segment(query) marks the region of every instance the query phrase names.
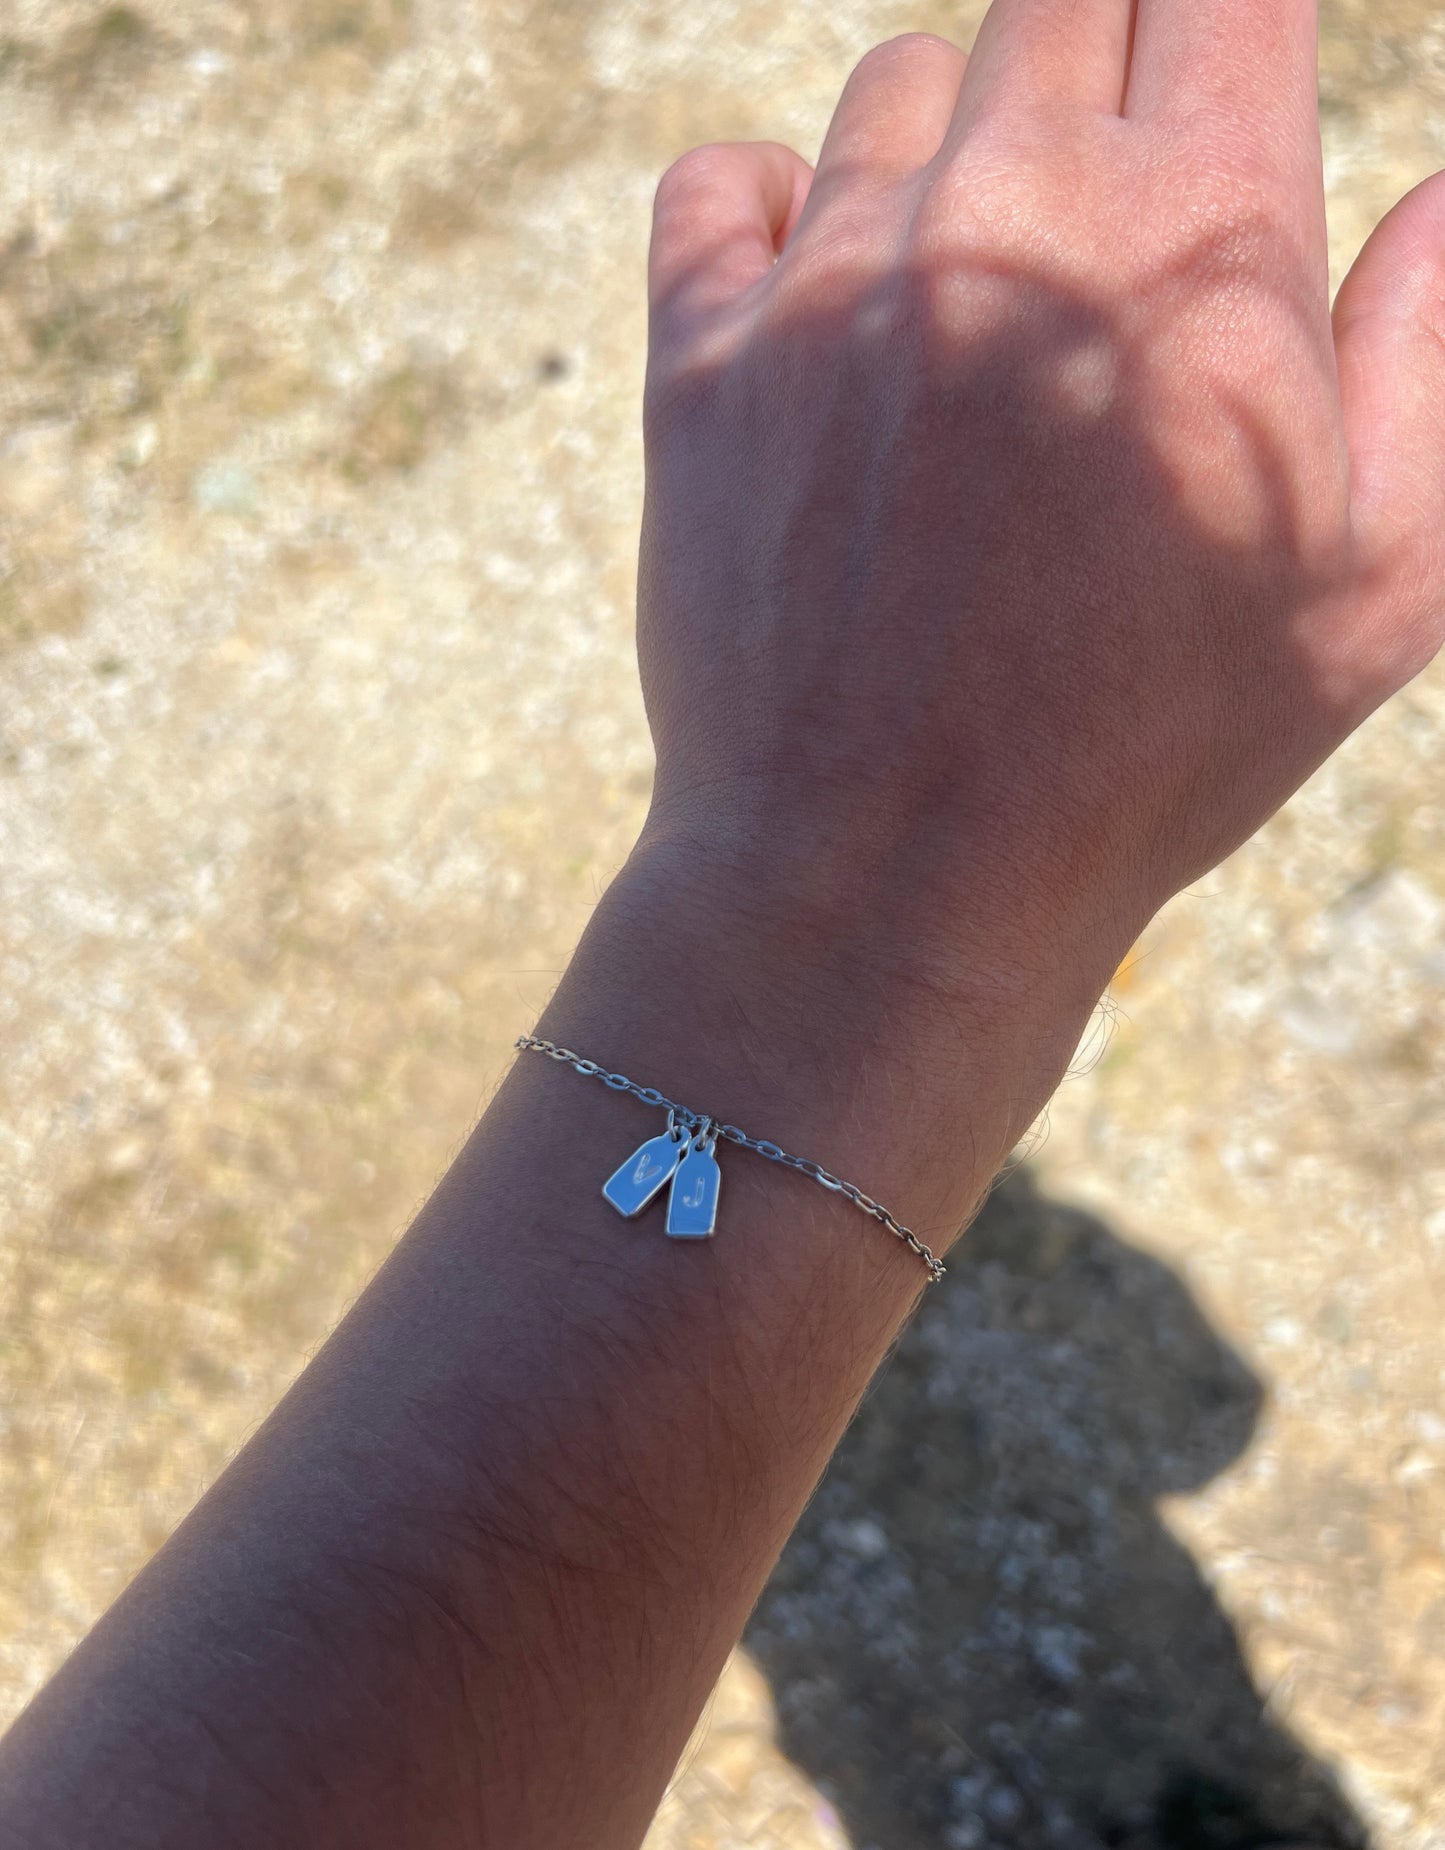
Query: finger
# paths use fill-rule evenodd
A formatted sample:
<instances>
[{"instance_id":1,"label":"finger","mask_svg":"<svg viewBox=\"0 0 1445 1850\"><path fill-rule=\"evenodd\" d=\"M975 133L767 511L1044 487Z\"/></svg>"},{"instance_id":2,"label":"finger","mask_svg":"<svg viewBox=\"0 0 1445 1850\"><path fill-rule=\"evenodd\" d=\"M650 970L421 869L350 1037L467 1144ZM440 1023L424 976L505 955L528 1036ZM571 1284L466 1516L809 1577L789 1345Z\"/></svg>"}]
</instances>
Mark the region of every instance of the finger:
<instances>
[{"instance_id":1,"label":"finger","mask_svg":"<svg viewBox=\"0 0 1445 1850\"><path fill-rule=\"evenodd\" d=\"M1426 181L1397 206L1374 233L1342 287L1335 309L1336 350L1350 455L1353 511L1365 555L1383 583L1386 633L1376 639L1381 648L1400 652L1390 678L1398 685L1426 663L1445 637L1445 176Z\"/></svg>"},{"instance_id":2,"label":"finger","mask_svg":"<svg viewBox=\"0 0 1445 1850\"><path fill-rule=\"evenodd\" d=\"M807 162L788 148L772 142L705 145L683 156L664 175L656 194L649 262L649 297L655 325L707 315L730 302L770 271L793 230L808 194L812 171Z\"/></svg>"},{"instance_id":3,"label":"finger","mask_svg":"<svg viewBox=\"0 0 1445 1850\"><path fill-rule=\"evenodd\" d=\"M841 95L819 156L812 210L822 198L851 186L882 187L918 171L937 155L953 113L968 57L956 46L930 34L916 33L894 38L869 52L852 73Z\"/></svg>"},{"instance_id":4,"label":"finger","mask_svg":"<svg viewBox=\"0 0 1445 1850\"><path fill-rule=\"evenodd\" d=\"M1138 0L1126 109L1128 116L1186 119L1201 112L1236 129L1248 147L1278 145L1291 149L1318 139L1318 0Z\"/></svg>"},{"instance_id":5,"label":"finger","mask_svg":"<svg viewBox=\"0 0 1445 1850\"><path fill-rule=\"evenodd\" d=\"M994 0L974 44L954 123L961 133L985 111L1077 109L1117 114L1122 110L1129 65L1131 26L1135 0Z\"/></svg>"}]
</instances>

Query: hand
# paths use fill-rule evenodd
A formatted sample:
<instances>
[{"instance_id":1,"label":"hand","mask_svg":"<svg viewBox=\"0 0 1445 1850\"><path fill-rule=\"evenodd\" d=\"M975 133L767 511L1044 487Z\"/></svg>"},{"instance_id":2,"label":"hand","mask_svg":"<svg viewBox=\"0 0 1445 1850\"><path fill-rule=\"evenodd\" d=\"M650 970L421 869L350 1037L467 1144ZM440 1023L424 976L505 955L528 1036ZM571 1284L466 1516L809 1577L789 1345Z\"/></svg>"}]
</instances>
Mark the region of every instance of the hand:
<instances>
[{"instance_id":1,"label":"hand","mask_svg":"<svg viewBox=\"0 0 1445 1850\"><path fill-rule=\"evenodd\" d=\"M971 59L933 37L903 37L865 57L843 93L816 171L776 144L699 148L665 176L655 210L640 633L644 682L660 762L649 837L785 890L864 964L902 944L933 972L967 966L1020 991L1067 982L1091 1001L1152 911L1255 831L1354 726L1426 663L1443 638L1440 534L1445 510L1445 184L1434 180L1397 209L1360 259L1330 322L1312 0L1140 0L1131 57L1129 0L996 0Z\"/></svg>"}]
</instances>

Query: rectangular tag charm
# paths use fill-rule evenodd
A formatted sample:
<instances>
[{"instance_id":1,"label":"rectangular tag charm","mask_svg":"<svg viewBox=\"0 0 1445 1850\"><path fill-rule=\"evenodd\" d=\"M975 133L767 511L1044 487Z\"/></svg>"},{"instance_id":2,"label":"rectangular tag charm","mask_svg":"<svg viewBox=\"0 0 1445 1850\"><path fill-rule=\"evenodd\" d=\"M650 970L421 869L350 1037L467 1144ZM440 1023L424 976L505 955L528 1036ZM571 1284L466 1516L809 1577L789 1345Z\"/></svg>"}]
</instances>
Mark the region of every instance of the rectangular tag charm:
<instances>
[{"instance_id":1,"label":"rectangular tag charm","mask_svg":"<svg viewBox=\"0 0 1445 1850\"><path fill-rule=\"evenodd\" d=\"M673 1238L701 1239L711 1237L715 1228L720 1185L720 1169L709 1141L701 1144L695 1141L690 1143L673 1179L668 1203L666 1233Z\"/></svg>"},{"instance_id":2,"label":"rectangular tag charm","mask_svg":"<svg viewBox=\"0 0 1445 1850\"><path fill-rule=\"evenodd\" d=\"M670 1134L664 1134L648 1141L623 1163L602 1188L603 1195L614 1208L626 1218L634 1218L651 1202L674 1173L690 1145L686 1135L675 1138Z\"/></svg>"}]
</instances>

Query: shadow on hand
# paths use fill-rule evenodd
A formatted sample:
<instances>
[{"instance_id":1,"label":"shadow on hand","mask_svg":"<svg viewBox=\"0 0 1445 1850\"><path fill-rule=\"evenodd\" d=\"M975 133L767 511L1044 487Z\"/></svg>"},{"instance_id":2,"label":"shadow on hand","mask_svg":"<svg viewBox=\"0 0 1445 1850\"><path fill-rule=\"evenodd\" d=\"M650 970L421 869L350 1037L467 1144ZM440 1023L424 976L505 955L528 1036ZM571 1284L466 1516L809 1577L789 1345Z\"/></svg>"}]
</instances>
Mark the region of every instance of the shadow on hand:
<instances>
[{"instance_id":1,"label":"shadow on hand","mask_svg":"<svg viewBox=\"0 0 1445 1850\"><path fill-rule=\"evenodd\" d=\"M975 1846L1125 1846L1129 1850L1245 1850L1269 1844L1356 1845L1365 1833L1331 1778L1270 1716L1248 1675L1230 1624L1191 1560L1158 1519L1156 1498L1201 1487L1245 1450L1261 1407L1261 1385L1206 1321L1179 1278L1087 1215L1049 1201L1020 1173L995 1194L862 1409L763 1597L746 1640L776 1693L782 1747L835 1802L857 1850L970 1850Z\"/></svg>"}]
</instances>

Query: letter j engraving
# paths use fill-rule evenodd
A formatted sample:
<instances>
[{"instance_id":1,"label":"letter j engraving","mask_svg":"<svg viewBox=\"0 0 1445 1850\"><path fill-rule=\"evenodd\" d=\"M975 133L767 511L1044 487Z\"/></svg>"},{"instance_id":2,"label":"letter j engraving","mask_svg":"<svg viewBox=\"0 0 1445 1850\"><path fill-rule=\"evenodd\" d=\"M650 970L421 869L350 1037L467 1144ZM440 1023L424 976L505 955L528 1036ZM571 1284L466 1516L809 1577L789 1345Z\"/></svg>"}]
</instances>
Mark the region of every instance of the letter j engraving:
<instances>
[{"instance_id":1,"label":"letter j engraving","mask_svg":"<svg viewBox=\"0 0 1445 1850\"><path fill-rule=\"evenodd\" d=\"M666 1231L673 1238L696 1239L709 1238L715 1230L720 1184L720 1170L709 1139L691 1142L674 1176L668 1204Z\"/></svg>"}]
</instances>

